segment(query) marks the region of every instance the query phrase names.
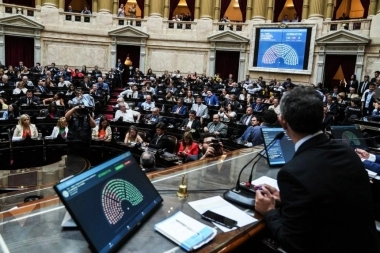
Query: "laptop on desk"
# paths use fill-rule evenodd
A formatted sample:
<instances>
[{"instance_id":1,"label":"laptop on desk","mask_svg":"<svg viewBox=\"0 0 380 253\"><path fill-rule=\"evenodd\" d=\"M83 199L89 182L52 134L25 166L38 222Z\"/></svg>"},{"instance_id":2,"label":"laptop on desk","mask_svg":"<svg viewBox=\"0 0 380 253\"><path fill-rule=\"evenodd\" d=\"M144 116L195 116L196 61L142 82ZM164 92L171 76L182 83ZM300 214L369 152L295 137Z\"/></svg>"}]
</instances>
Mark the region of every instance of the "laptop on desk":
<instances>
[{"instance_id":1,"label":"laptop on desk","mask_svg":"<svg viewBox=\"0 0 380 253\"><path fill-rule=\"evenodd\" d=\"M150 215L160 206L163 200L159 194L133 157L129 151L125 153L84 172L57 184L54 189L65 206L70 215L83 234L93 252L113 252L117 250L128 237L132 235L135 231L146 219Z\"/></svg>"}]
</instances>

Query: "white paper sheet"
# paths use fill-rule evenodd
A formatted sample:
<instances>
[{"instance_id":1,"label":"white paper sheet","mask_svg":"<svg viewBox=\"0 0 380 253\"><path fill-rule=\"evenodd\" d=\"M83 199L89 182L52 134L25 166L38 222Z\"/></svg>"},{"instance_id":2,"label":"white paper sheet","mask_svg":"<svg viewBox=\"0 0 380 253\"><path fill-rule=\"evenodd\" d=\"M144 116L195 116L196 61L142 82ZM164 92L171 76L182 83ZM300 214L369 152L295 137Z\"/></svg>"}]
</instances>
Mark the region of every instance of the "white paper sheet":
<instances>
[{"instance_id":1,"label":"white paper sheet","mask_svg":"<svg viewBox=\"0 0 380 253\"><path fill-rule=\"evenodd\" d=\"M221 196L216 196L196 201L190 202L189 201L189 205L199 213L202 214L208 210L217 213L226 217L237 221L237 227L241 227L257 221L258 220L254 218L225 200ZM213 223L224 232L227 232L233 230L218 224Z\"/></svg>"},{"instance_id":2,"label":"white paper sheet","mask_svg":"<svg viewBox=\"0 0 380 253\"><path fill-rule=\"evenodd\" d=\"M257 185L261 185L266 184L276 188L278 190L279 190L278 183L277 185L277 180L266 176L263 176L259 178L252 181L251 184L256 186Z\"/></svg>"}]
</instances>

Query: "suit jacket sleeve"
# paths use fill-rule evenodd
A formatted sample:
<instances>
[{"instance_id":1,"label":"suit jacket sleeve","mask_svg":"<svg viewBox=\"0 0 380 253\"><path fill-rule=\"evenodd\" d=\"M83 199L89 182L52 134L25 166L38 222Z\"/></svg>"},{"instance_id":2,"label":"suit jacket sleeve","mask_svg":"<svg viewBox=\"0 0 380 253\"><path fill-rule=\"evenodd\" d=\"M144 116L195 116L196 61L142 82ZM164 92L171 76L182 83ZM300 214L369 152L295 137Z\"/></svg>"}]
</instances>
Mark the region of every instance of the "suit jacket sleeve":
<instances>
[{"instance_id":1,"label":"suit jacket sleeve","mask_svg":"<svg viewBox=\"0 0 380 253\"><path fill-rule=\"evenodd\" d=\"M367 161L369 160L364 160L363 163L366 169L367 169L376 173L380 173L380 164L378 160L378 155L375 162Z\"/></svg>"},{"instance_id":2,"label":"suit jacket sleeve","mask_svg":"<svg viewBox=\"0 0 380 253\"><path fill-rule=\"evenodd\" d=\"M311 197L308 191L295 177L285 170L280 170L277 177L280 190L281 188L280 195L282 202L282 208L269 211L265 216L266 223L270 231L286 250L288 248L292 249L297 252L303 252L310 247L310 243L306 238L312 237L306 233L312 233L311 228L312 224L312 212Z\"/></svg>"},{"instance_id":3,"label":"suit jacket sleeve","mask_svg":"<svg viewBox=\"0 0 380 253\"><path fill-rule=\"evenodd\" d=\"M199 151L199 149L197 143L193 142L189 150L187 155L189 156L192 155L198 155Z\"/></svg>"},{"instance_id":4,"label":"suit jacket sleeve","mask_svg":"<svg viewBox=\"0 0 380 253\"><path fill-rule=\"evenodd\" d=\"M227 126L223 124L223 126L220 130L219 133L220 131L220 136L225 137L227 134Z\"/></svg>"}]
</instances>

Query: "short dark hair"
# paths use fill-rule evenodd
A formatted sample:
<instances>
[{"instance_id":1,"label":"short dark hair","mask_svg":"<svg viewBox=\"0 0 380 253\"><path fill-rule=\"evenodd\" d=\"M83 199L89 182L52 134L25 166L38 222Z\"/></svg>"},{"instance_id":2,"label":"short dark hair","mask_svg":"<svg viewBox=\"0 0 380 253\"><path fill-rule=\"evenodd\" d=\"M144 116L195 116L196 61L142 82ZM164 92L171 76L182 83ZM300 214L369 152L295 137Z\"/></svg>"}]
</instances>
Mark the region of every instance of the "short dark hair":
<instances>
[{"instance_id":1,"label":"short dark hair","mask_svg":"<svg viewBox=\"0 0 380 253\"><path fill-rule=\"evenodd\" d=\"M351 101L352 102L357 106L359 106L361 102L362 101L358 98L352 98Z\"/></svg>"},{"instance_id":2,"label":"short dark hair","mask_svg":"<svg viewBox=\"0 0 380 253\"><path fill-rule=\"evenodd\" d=\"M195 110L191 110L190 109L189 114L196 115L196 111Z\"/></svg>"},{"instance_id":3,"label":"short dark hair","mask_svg":"<svg viewBox=\"0 0 380 253\"><path fill-rule=\"evenodd\" d=\"M167 128L168 127L164 124L166 123L160 122L158 124L157 122L156 128L158 128L165 131Z\"/></svg>"},{"instance_id":4,"label":"short dark hair","mask_svg":"<svg viewBox=\"0 0 380 253\"><path fill-rule=\"evenodd\" d=\"M313 134L321 129L321 124L323 120L323 102L321 97L319 93L314 89L310 87L301 86L295 88L291 91L287 93L282 97L280 106L281 114L282 116L292 129L294 131L298 133L302 133Z\"/></svg>"},{"instance_id":5,"label":"short dark hair","mask_svg":"<svg viewBox=\"0 0 380 253\"><path fill-rule=\"evenodd\" d=\"M151 152L145 151L147 152L143 152L140 158L140 166L145 169L153 169L155 166L155 157Z\"/></svg>"}]
</instances>

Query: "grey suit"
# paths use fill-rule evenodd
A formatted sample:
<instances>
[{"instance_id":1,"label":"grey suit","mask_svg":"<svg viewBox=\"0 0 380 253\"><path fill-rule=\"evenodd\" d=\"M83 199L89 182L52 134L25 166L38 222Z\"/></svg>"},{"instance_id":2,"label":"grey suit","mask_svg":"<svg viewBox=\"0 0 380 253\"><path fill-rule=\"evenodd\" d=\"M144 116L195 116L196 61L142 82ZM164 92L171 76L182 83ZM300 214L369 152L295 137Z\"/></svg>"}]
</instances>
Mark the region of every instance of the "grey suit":
<instances>
[{"instance_id":1,"label":"grey suit","mask_svg":"<svg viewBox=\"0 0 380 253\"><path fill-rule=\"evenodd\" d=\"M191 110L193 110L197 113L196 116L199 117L205 118L209 118L208 111L208 109L206 105L202 104L199 107L198 104L193 104Z\"/></svg>"},{"instance_id":2,"label":"grey suit","mask_svg":"<svg viewBox=\"0 0 380 253\"><path fill-rule=\"evenodd\" d=\"M227 126L224 124L220 122L216 125L212 122L210 122L207 126L207 127L209 131L209 133L213 134L214 132L218 132L220 133L219 136L224 137L227 135Z\"/></svg>"}]
</instances>

